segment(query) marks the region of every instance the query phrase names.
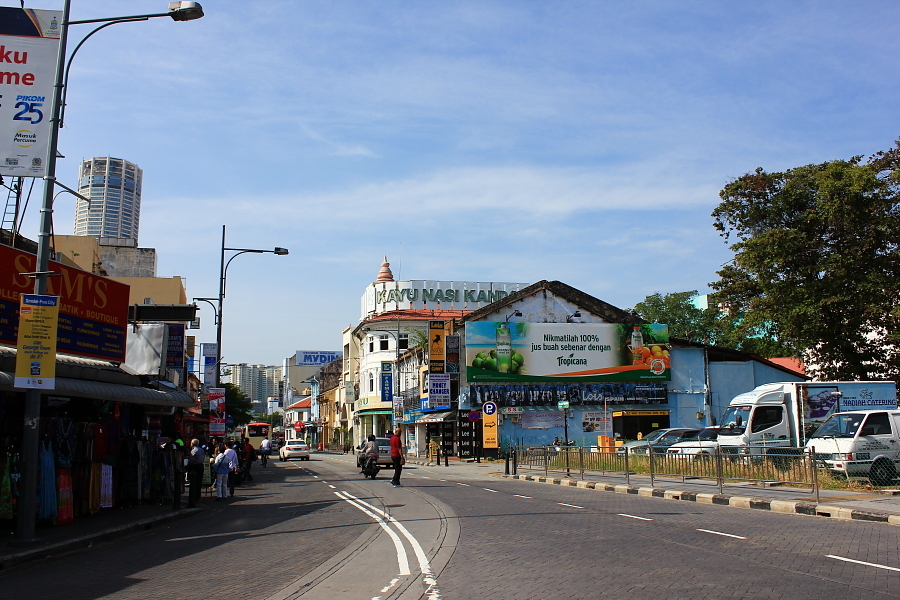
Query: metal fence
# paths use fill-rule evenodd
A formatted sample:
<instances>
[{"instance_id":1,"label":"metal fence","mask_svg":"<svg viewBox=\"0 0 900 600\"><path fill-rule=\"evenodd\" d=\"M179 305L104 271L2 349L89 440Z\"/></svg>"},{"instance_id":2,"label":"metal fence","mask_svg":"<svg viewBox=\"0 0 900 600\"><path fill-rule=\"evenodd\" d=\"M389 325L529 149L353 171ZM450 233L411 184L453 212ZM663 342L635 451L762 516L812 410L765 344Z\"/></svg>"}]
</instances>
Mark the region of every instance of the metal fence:
<instances>
[{"instance_id":1,"label":"metal fence","mask_svg":"<svg viewBox=\"0 0 900 600\"><path fill-rule=\"evenodd\" d=\"M624 476L630 486L632 475L649 476L651 486L659 479L679 479L684 482L716 485L722 494L725 485L745 485L749 483L768 486L787 485L806 488L819 499L818 476L813 451L802 448L714 448L698 445L670 449L665 447L632 449L614 447L574 448L547 446L515 449L515 470L543 472L545 476L558 473L584 478L585 474L614 475Z\"/></svg>"}]
</instances>

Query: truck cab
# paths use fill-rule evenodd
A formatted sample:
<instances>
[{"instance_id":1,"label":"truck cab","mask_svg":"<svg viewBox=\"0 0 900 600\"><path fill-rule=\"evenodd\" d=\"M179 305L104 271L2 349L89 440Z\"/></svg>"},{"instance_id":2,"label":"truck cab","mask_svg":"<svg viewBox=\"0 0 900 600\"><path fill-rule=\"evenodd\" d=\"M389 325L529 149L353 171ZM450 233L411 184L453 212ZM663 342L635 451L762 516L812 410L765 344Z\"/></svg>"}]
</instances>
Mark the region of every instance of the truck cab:
<instances>
[{"instance_id":1,"label":"truck cab","mask_svg":"<svg viewBox=\"0 0 900 600\"><path fill-rule=\"evenodd\" d=\"M835 474L850 477L868 477L873 485L880 486L890 485L897 477L900 466L900 410L885 411L858 411L835 413L812 435L805 447L814 449L817 463Z\"/></svg>"},{"instance_id":2,"label":"truck cab","mask_svg":"<svg viewBox=\"0 0 900 600\"><path fill-rule=\"evenodd\" d=\"M786 409L786 392L783 384L767 384L735 397L724 413L720 422L719 443L722 452L728 454L755 454L763 448L797 446L792 420Z\"/></svg>"}]
</instances>

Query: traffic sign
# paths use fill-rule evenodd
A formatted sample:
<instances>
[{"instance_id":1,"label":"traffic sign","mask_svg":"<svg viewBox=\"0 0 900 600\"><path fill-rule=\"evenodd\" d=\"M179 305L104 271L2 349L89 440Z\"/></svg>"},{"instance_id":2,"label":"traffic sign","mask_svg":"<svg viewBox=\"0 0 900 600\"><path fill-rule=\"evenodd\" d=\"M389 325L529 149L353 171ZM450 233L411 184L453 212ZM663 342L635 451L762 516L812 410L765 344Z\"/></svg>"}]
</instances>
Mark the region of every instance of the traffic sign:
<instances>
[{"instance_id":1,"label":"traffic sign","mask_svg":"<svg viewBox=\"0 0 900 600\"><path fill-rule=\"evenodd\" d=\"M496 414L498 409L497 404L491 401L487 401L482 406L482 412L486 415L490 416Z\"/></svg>"},{"instance_id":2,"label":"traffic sign","mask_svg":"<svg viewBox=\"0 0 900 600\"><path fill-rule=\"evenodd\" d=\"M305 428L305 424L301 421L295 421L293 425L293 428L298 432L302 432Z\"/></svg>"},{"instance_id":3,"label":"traffic sign","mask_svg":"<svg viewBox=\"0 0 900 600\"><path fill-rule=\"evenodd\" d=\"M566 400L567 401L558 401L558 408L562 409L566 409L570 407L570 402Z\"/></svg>"},{"instance_id":4,"label":"traffic sign","mask_svg":"<svg viewBox=\"0 0 900 600\"><path fill-rule=\"evenodd\" d=\"M478 411L470 411L468 414L468 420L472 422L476 422L481 419L481 413Z\"/></svg>"}]
</instances>

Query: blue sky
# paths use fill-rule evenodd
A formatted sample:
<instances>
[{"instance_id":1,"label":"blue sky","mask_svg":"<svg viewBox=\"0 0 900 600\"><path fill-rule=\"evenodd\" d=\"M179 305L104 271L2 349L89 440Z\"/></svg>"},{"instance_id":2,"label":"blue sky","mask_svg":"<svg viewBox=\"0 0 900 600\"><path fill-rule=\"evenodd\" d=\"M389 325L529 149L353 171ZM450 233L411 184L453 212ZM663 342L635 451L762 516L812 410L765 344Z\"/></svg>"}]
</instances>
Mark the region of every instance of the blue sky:
<instances>
[{"instance_id":1,"label":"blue sky","mask_svg":"<svg viewBox=\"0 0 900 600\"><path fill-rule=\"evenodd\" d=\"M220 234L224 223L229 247L289 247L290 256L242 255L230 267L224 317L224 361L276 364L298 349L340 349L340 330L359 321L359 299L387 254L396 278L530 282L555 278L624 309L655 292L704 291L731 255L709 218L724 183L758 167L775 170L887 149L900 135L899 3L893 2L576 2L230 1L205 1L205 18L184 24L161 19L109 27L84 44L72 66L65 127L60 137L59 179L74 186L80 159L109 155L133 161L145 171L139 244L159 251L159 276L183 275L190 297L217 294ZM165 11L163 0L73 0L73 20ZM72 233L75 202L63 195L56 204L55 231ZM214 342L213 314L205 307L198 342ZM36 238L38 200L33 200L23 233ZM59 9L62 0L48 1L30 7ZM72 46L88 26L73 27Z\"/></svg>"}]
</instances>

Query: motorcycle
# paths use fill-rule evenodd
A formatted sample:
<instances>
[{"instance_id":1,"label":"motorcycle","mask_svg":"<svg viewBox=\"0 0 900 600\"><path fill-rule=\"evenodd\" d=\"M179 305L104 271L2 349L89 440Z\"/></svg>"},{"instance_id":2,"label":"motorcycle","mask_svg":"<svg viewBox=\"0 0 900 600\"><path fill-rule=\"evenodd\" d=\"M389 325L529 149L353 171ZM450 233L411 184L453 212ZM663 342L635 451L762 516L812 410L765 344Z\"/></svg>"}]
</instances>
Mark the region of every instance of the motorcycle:
<instances>
[{"instance_id":1,"label":"motorcycle","mask_svg":"<svg viewBox=\"0 0 900 600\"><path fill-rule=\"evenodd\" d=\"M362 471L363 471L364 477L367 478L371 477L374 481L380 470L380 468L375 457L368 457Z\"/></svg>"}]
</instances>

